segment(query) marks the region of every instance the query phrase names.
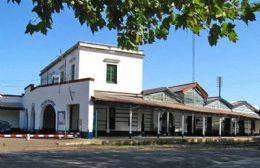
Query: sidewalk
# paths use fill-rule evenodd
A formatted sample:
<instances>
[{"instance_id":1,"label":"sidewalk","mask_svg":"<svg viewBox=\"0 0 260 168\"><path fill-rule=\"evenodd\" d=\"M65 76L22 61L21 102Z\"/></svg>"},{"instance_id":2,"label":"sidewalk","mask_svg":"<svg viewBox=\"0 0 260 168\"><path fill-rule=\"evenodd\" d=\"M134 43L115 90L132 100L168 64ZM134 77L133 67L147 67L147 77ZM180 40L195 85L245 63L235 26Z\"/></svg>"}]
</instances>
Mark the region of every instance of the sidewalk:
<instances>
[{"instance_id":1,"label":"sidewalk","mask_svg":"<svg viewBox=\"0 0 260 168\"><path fill-rule=\"evenodd\" d=\"M114 148L125 147L140 147L147 146L145 147L167 146L167 145L172 147L189 146L221 147L232 146L241 146L239 147L248 146L260 146L260 137L207 137L183 137L185 138L177 137L163 137L159 138L153 137L134 137L130 139L122 137L99 137L101 138L88 140L88 139L42 139L32 139L28 141L24 139L15 138L13 139L9 138L3 139L0 138L0 152L11 151L27 151L50 150L72 150L84 148L103 148L110 147Z\"/></svg>"}]
</instances>

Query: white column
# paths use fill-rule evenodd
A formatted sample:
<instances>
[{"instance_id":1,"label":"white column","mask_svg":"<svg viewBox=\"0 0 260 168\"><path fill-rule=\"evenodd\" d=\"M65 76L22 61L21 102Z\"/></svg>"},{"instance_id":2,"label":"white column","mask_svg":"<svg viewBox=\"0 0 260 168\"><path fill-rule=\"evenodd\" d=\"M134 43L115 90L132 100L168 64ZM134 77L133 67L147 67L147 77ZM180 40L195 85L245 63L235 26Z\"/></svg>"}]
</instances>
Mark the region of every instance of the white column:
<instances>
[{"instance_id":1,"label":"white column","mask_svg":"<svg viewBox=\"0 0 260 168\"><path fill-rule=\"evenodd\" d=\"M109 134L110 132L110 125L109 121L110 117L109 116L109 107L107 107L106 112L106 133Z\"/></svg>"},{"instance_id":2,"label":"white column","mask_svg":"<svg viewBox=\"0 0 260 168\"><path fill-rule=\"evenodd\" d=\"M133 111L131 107L130 109L129 114L129 135L130 139L132 135L132 115Z\"/></svg>"},{"instance_id":3,"label":"white column","mask_svg":"<svg viewBox=\"0 0 260 168\"><path fill-rule=\"evenodd\" d=\"M19 128L21 129L25 129L25 111L24 110L20 110L19 113Z\"/></svg>"},{"instance_id":4,"label":"white column","mask_svg":"<svg viewBox=\"0 0 260 168\"><path fill-rule=\"evenodd\" d=\"M219 136L223 135L222 134L222 117L219 117Z\"/></svg>"},{"instance_id":5,"label":"white column","mask_svg":"<svg viewBox=\"0 0 260 168\"><path fill-rule=\"evenodd\" d=\"M157 135L159 138L160 134L160 112L157 112Z\"/></svg>"},{"instance_id":6,"label":"white column","mask_svg":"<svg viewBox=\"0 0 260 168\"><path fill-rule=\"evenodd\" d=\"M205 131L206 125L206 119L204 114L203 117L203 125L202 132L202 136L205 136L205 133L206 129Z\"/></svg>"},{"instance_id":7,"label":"white column","mask_svg":"<svg viewBox=\"0 0 260 168\"><path fill-rule=\"evenodd\" d=\"M93 101L91 101L92 96L94 96L94 81L90 81L92 80L88 81L88 87L81 91L88 97L84 97L87 99L83 102L85 103L80 103L79 117L79 121L80 129L81 133L84 134L85 137L91 139L93 138L93 131L94 113L94 105Z\"/></svg>"},{"instance_id":8,"label":"white column","mask_svg":"<svg viewBox=\"0 0 260 168\"><path fill-rule=\"evenodd\" d=\"M167 135L169 135L169 112L167 112Z\"/></svg>"},{"instance_id":9,"label":"white column","mask_svg":"<svg viewBox=\"0 0 260 168\"><path fill-rule=\"evenodd\" d=\"M230 119L230 135L232 135L233 131L233 122L231 117Z\"/></svg>"},{"instance_id":10,"label":"white column","mask_svg":"<svg viewBox=\"0 0 260 168\"><path fill-rule=\"evenodd\" d=\"M248 120L248 135L250 135L250 130L249 126L250 124L250 120Z\"/></svg>"},{"instance_id":11,"label":"white column","mask_svg":"<svg viewBox=\"0 0 260 168\"><path fill-rule=\"evenodd\" d=\"M258 134L258 120L255 120L255 134Z\"/></svg>"},{"instance_id":12,"label":"white column","mask_svg":"<svg viewBox=\"0 0 260 168\"><path fill-rule=\"evenodd\" d=\"M234 133L235 137L237 133L237 120L236 117L234 121L235 124L234 128L235 126L234 130L235 128Z\"/></svg>"},{"instance_id":13,"label":"white column","mask_svg":"<svg viewBox=\"0 0 260 168\"><path fill-rule=\"evenodd\" d=\"M181 124L182 136L184 136L185 122L185 117L183 113L181 113Z\"/></svg>"},{"instance_id":14,"label":"white column","mask_svg":"<svg viewBox=\"0 0 260 168\"><path fill-rule=\"evenodd\" d=\"M192 129L191 132L193 136L194 133L194 114L192 112Z\"/></svg>"}]
</instances>

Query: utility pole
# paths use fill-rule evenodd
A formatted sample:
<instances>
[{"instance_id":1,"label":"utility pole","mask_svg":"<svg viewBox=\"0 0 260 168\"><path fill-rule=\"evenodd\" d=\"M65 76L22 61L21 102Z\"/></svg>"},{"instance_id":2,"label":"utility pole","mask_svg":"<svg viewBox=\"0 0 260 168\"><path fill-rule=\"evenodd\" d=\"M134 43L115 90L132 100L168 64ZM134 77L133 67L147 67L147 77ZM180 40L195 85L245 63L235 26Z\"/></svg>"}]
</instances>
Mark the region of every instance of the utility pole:
<instances>
[{"instance_id":1,"label":"utility pole","mask_svg":"<svg viewBox=\"0 0 260 168\"><path fill-rule=\"evenodd\" d=\"M221 98L221 91L223 83L223 77L222 76L218 76L217 79L217 86L219 89L219 98Z\"/></svg>"},{"instance_id":2,"label":"utility pole","mask_svg":"<svg viewBox=\"0 0 260 168\"><path fill-rule=\"evenodd\" d=\"M193 32L192 39L192 82L195 82L196 81L195 74L195 35Z\"/></svg>"}]
</instances>

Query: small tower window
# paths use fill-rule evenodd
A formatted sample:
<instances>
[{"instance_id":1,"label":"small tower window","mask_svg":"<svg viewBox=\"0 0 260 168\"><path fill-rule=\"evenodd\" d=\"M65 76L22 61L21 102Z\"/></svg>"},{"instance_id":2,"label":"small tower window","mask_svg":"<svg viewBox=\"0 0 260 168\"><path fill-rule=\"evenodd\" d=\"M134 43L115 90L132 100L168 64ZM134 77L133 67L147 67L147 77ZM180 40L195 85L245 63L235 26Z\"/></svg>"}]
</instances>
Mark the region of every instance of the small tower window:
<instances>
[{"instance_id":1,"label":"small tower window","mask_svg":"<svg viewBox=\"0 0 260 168\"><path fill-rule=\"evenodd\" d=\"M107 64L107 68L106 81L108 83L116 84L117 82L117 65Z\"/></svg>"}]
</instances>

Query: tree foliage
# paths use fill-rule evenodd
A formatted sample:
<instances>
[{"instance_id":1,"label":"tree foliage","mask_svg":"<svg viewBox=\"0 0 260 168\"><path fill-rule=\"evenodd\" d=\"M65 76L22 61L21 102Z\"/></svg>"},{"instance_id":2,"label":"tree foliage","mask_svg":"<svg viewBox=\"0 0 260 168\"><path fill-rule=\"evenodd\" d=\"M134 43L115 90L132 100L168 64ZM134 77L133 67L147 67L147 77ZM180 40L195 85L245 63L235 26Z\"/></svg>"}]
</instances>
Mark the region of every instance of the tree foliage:
<instances>
[{"instance_id":1,"label":"tree foliage","mask_svg":"<svg viewBox=\"0 0 260 168\"><path fill-rule=\"evenodd\" d=\"M90 28L93 33L100 31L102 28L106 27L110 30L117 30L117 36L118 46L128 49L137 49L138 46L143 44L152 43L157 39L167 39L169 34L170 28L181 29L187 29L198 35L199 35L201 31L206 30L209 32L208 39L210 45L216 45L219 38L226 37L232 42L236 42L238 38L234 28L235 28L235 21L240 20L246 24L256 19L255 13L260 11L260 2L250 2L247 0L32 0L33 5L32 13L33 12L38 16L36 20L29 22L26 28L26 33L32 34L36 32L47 34L48 30L52 28L53 19L52 18L55 13L59 13L66 8L72 9L76 19L78 19L81 25L85 24ZM20 4L22 0L6 0L9 2Z\"/></svg>"}]
</instances>

